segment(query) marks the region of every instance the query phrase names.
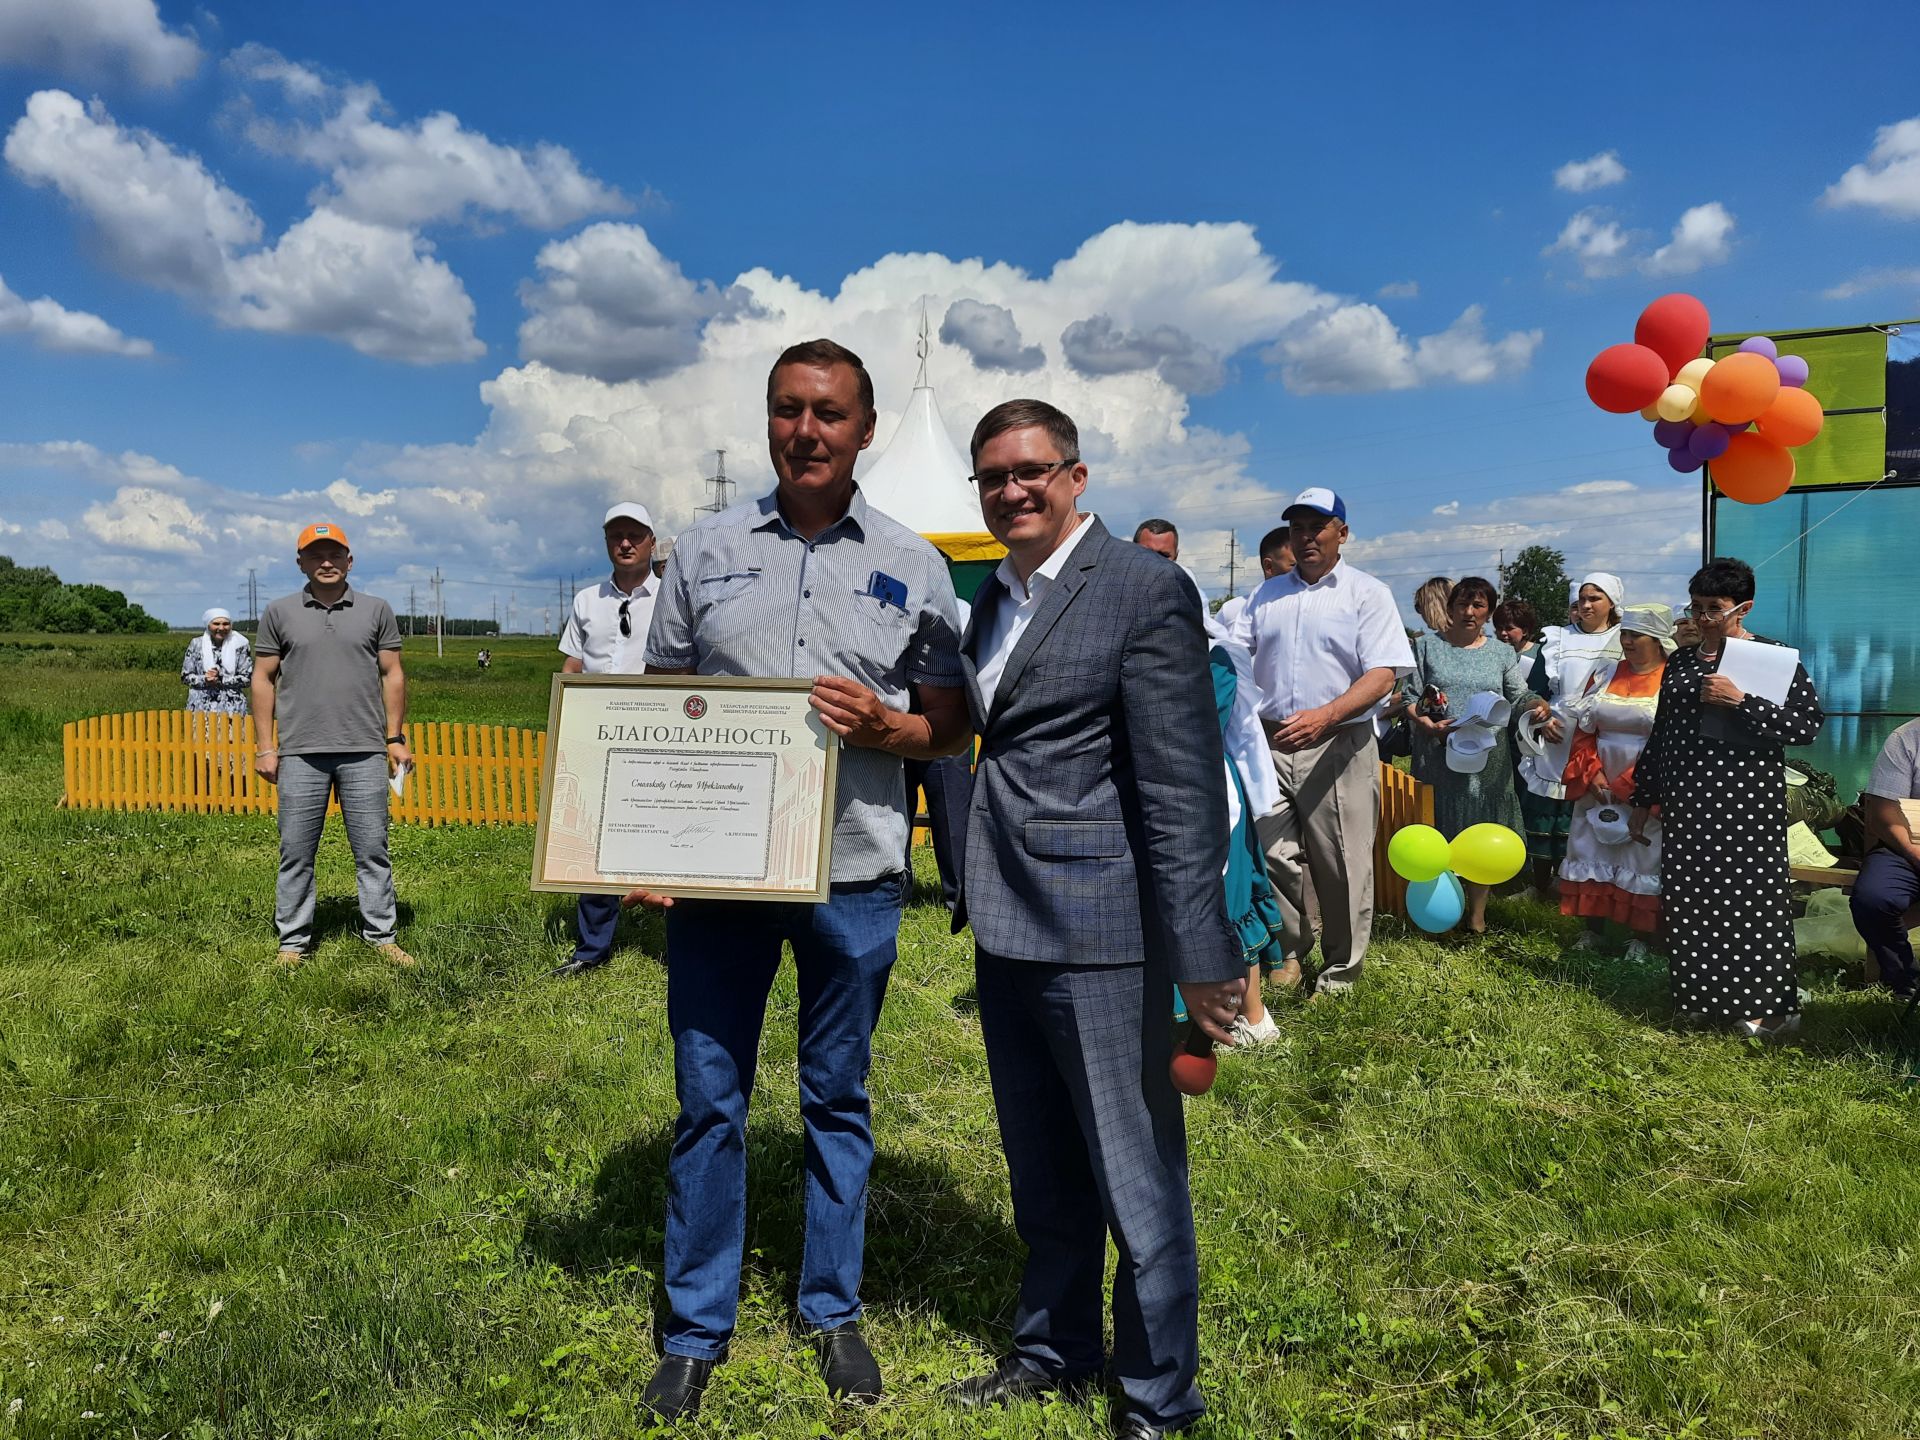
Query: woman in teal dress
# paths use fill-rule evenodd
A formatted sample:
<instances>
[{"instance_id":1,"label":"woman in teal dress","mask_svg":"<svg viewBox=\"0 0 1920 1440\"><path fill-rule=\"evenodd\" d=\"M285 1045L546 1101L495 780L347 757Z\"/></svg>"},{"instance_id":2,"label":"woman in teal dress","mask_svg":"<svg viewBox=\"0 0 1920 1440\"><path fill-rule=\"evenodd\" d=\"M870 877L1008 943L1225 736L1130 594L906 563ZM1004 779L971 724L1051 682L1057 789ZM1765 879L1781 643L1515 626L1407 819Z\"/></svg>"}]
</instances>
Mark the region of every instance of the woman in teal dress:
<instances>
[{"instance_id":1,"label":"woman in teal dress","mask_svg":"<svg viewBox=\"0 0 1920 1440\"><path fill-rule=\"evenodd\" d=\"M1249 976L1242 1014L1233 1022L1234 1043L1237 1048L1253 1047L1277 1038L1278 1030L1263 1004L1260 982L1284 963L1283 920L1254 828L1254 818L1277 802L1266 747L1251 705L1242 705L1240 717L1234 711L1244 685L1251 696L1251 660L1244 650L1219 642L1210 651L1209 660L1226 757L1230 827L1228 859L1223 879L1228 917L1239 936ZM1176 1019L1187 1018L1176 986L1174 999Z\"/></svg>"},{"instance_id":2,"label":"woman in teal dress","mask_svg":"<svg viewBox=\"0 0 1920 1440\"><path fill-rule=\"evenodd\" d=\"M1528 688L1520 658L1510 646L1487 635L1484 628L1499 597L1489 580L1468 576L1454 584L1448 602L1449 624L1443 632L1418 636L1414 646L1414 671L1408 683L1415 706L1412 767L1416 777L1434 788L1436 825L1449 839L1472 825L1491 822L1519 831L1523 822L1512 781L1507 726L1497 726L1488 731L1494 743L1481 754L1478 770L1458 769L1448 763L1448 736L1477 693L1492 693L1519 710L1539 700ZM1468 883L1467 929L1477 934L1484 932L1488 887Z\"/></svg>"}]
</instances>

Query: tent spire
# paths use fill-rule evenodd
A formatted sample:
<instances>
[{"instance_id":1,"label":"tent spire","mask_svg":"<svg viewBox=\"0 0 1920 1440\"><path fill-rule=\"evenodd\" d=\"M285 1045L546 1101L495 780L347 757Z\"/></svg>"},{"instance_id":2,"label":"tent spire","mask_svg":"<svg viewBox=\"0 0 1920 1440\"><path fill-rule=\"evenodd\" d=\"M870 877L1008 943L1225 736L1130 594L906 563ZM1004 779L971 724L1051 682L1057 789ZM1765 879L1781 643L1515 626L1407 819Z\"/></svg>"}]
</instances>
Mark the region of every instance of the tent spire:
<instances>
[{"instance_id":1,"label":"tent spire","mask_svg":"<svg viewBox=\"0 0 1920 1440\"><path fill-rule=\"evenodd\" d=\"M927 363L929 352L929 328L927 306L927 298L923 294L916 349L919 360L919 366L914 388L919 389L928 388Z\"/></svg>"}]
</instances>

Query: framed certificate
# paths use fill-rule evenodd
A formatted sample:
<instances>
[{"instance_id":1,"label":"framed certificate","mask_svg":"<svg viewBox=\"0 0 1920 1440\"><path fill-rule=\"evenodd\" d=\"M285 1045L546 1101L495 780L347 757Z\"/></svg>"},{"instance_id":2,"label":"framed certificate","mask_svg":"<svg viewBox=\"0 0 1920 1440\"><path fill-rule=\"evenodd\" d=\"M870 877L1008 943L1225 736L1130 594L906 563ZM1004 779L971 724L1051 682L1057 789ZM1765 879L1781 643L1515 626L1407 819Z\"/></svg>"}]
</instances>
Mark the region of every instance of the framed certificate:
<instances>
[{"instance_id":1,"label":"framed certificate","mask_svg":"<svg viewBox=\"0 0 1920 1440\"><path fill-rule=\"evenodd\" d=\"M809 705L810 679L561 674L553 676L532 878L534 891L622 894L639 888L670 896L823 902L828 894L839 742Z\"/></svg>"}]
</instances>

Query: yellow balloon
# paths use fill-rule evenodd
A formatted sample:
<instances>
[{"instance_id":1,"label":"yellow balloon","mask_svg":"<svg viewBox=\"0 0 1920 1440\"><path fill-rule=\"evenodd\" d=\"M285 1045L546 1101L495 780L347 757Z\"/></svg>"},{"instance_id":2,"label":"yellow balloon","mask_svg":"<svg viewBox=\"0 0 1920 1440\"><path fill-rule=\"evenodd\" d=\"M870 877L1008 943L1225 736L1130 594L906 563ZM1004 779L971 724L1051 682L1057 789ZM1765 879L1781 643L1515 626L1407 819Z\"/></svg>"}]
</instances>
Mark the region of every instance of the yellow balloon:
<instances>
[{"instance_id":1,"label":"yellow balloon","mask_svg":"<svg viewBox=\"0 0 1920 1440\"><path fill-rule=\"evenodd\" d=\"M1707 374L1712 369L1715 362L1701 356L1688 362L1676 375L1674 383L1686 385L1698 393Z\"/></svg>"},{"instance_id":2,"label":"yellow balloon","mask_svg":"<svg viewBox=\"0 0 1920 1440\"><path fill-rule=\"evenodd\" d=\"M1677 383L1668 386L1655 403L1659 418L1670 421L1680 421L1691 417L1698 403L1698 394L1693 388Z\"/></svg>"},{"instance_id":3,"label":"yellow balloon","mask_svg":"<svg viewBox=\"0 0 1920 1440\"><path fill-rule=\"evenodd\" d=\"M1499 885L1513 878L1524 867L1526 859L1525 843L1521 836L1507 826L1491 823L1483 823L1469 827L1454 838L1450 846L1451 867L1462 879L1484 885Z\"/></svg>"},{"instance_id":4,"label":"yellow balloon","mask_svg":"<svg viewBox=\"0 0 1920 1440\"><path fill-rule=\"evenodd\" d=\"M1647 406L1639 412L1640 418L1647 421L1656 421L1661 418L1656 405Z\"/></svg>"}]
</instances>

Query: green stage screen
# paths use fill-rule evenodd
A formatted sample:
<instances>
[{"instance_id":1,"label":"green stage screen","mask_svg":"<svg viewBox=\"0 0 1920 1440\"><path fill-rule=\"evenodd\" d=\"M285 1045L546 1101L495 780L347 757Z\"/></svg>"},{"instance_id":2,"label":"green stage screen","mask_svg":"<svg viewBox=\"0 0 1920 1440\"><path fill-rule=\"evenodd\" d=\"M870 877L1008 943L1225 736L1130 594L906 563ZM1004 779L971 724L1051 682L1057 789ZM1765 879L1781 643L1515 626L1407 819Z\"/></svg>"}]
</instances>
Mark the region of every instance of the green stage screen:
<instances>
[{"instance_id":1,"label":"green stage screen","mask_svg":"<svg viewBox=\"0 0 1920 1440\"><path fill-rule=\"evenodd\" d=\"M1837 774L1843 799L1852 800L1890 730L1920 712L1920 499L1920 485L1864 491L1796 491L1766 506L1748 506L1721 500L1715 509L1715 551L1755 565L1758 590L1750 630L1798 648L1830 718L1815 745L1791 752Z\"/></svg>"}]
</instances>

